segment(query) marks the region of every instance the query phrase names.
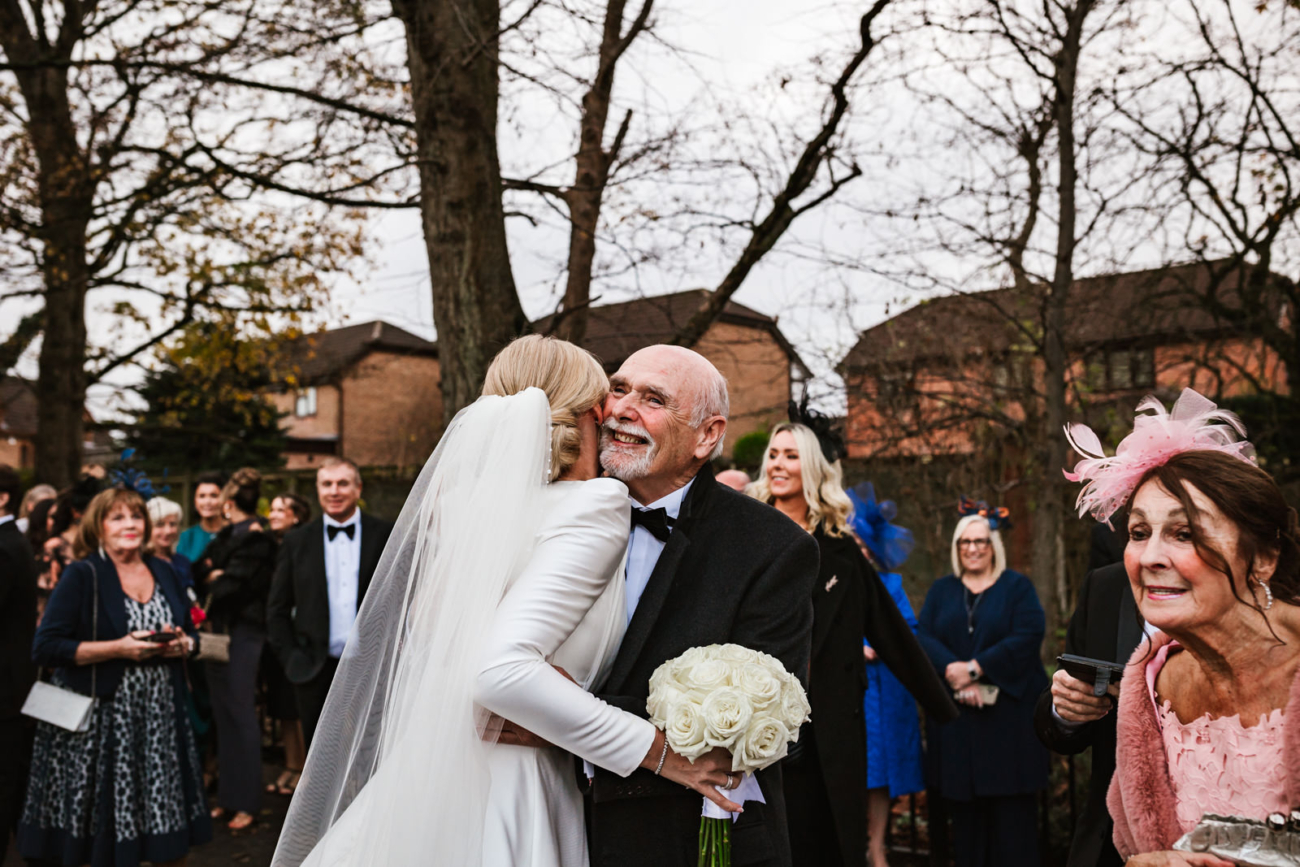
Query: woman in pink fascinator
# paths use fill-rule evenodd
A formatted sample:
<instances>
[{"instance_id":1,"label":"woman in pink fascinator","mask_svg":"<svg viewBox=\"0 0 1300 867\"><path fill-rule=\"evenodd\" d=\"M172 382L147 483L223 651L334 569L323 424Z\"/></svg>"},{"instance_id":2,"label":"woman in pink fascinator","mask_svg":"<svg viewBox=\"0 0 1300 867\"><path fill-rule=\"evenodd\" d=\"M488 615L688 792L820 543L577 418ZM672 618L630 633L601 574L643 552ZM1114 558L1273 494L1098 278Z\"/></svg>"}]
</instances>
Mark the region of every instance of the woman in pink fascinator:
<instances>
[{"instance_id":1,"label":"woman in pink fascinator","mask_svg":"<svg viewBox=\"0 0 1300 867\"><path fill-rule=\"evenodd\" d=\"M1136 650L1123 677L1118 702L1117 770L1108 793L1108 805L1115 822L1114 842L1129 867L1284 863L1241 856L1240 841L1209 816L1228 817L1245 834L1289 854L1300 827L1289 828L1291 812L1300 805L1300 530L1274 479L1257 466L1241 420L1189 388L1168 412L1150 395L1140 403L1134 429L1107 458L1095 433L1079 424L1066 431L1072 446L1084 457L1066 477L1083 483L1078 509L1104 522L1126 508L1129 537L1124 562L1140 613L1158 632Z\"/></svg>"}]
</instances>

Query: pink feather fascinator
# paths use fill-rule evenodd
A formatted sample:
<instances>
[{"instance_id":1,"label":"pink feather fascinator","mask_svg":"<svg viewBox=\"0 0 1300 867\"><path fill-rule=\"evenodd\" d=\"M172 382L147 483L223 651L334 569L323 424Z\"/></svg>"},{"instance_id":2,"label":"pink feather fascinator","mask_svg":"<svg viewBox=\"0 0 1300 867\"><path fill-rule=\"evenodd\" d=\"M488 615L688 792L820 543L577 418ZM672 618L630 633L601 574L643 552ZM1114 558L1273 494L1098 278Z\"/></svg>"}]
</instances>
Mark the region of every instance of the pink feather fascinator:
<instances>
[{"instance_id":1,"label":"pink feather fascinator","mask_svg":"<svg viewBox=\"0 0 1300 867\"><path fill-rule=\"evenodd\" d=\"M1076 501L1079 516L1090 512L1096 520L1108 523L1111 516L1125 505L1145 473L1183 452L1197 450L1219 451L1251 464L1255 464L1255 449L1244 438L1246 429L1237 414L1218 408L1216 404L1192 389L1184 389L1168 413L1155 395L1148 395L1137 405L1134 430L1119 443L1114 456L1108 458L1096 433L1084 424L1067 425L1064 431L1071 447L1084 458L1064 475L1071 481L1085 483Z\"/></svg>"}]
</instances>

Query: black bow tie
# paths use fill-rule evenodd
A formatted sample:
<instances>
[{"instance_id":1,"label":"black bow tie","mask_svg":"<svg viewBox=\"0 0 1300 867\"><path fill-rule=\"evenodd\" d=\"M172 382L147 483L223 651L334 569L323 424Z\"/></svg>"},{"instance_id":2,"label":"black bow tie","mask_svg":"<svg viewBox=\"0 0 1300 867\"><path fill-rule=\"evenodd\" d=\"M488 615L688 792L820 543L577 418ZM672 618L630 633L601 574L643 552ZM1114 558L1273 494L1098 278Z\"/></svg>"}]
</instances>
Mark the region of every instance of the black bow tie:
<instances>
[{"instance_id":1,"label":"black bow tie","mask_svg":"<svg viewBox=\"0 0 1300 867\"><path fill-rule=\"evenodd\" d=\"M350 539L354 538L356 524L350 524L342 526L330 524L327 527L328 540L332 542L339 533L343 533Z\"/></svg>"},{"instance_id":2,"label":"black bow tie","mask_svg":"<svg viewBox=\"0 0 1300 867\"><path fill-rule=\"evenodd\" d=\"M631 512L631 525L634 529L638 525L645 528L660 541L667 544L675 519L669 516L664 508L645 510L634 507Z\"/></svg>"}]
</instances>

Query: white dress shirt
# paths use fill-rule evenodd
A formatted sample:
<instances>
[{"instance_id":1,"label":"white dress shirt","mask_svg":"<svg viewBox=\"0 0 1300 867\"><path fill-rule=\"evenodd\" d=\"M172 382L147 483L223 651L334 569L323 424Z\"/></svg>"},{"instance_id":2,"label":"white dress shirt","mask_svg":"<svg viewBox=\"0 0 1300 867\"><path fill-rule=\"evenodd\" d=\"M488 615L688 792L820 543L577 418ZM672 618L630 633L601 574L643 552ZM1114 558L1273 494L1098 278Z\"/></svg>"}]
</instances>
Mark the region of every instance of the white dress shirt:
<instances>
[{"instance_id":1,"label":"white dress shirt","mask_svg":"<svg viewBox=\"0 0 1300 867\"><path fill-rule=\"evenodd\" d=\"M329 637L328 652L330 657L341 658L348 637L357 613L358 603L361 538L360 510L356 509L347 521L342 523L335 521L327 515L323 515L326 575L329 603ZM331 542L328 530L330 526L345 527L354 526L352 539L340 531Z\"/></svg>"},{"instance_id":2,"label":"white dress shirt","mask_svg":"<svg viewBox=\"0 0 1300 867\"><path fill-rule=\"evenodd\" d=\"M0 517L0 525L15 520L14 516L10 515L4 515ZM25 528L20 526L20 531L25 531Z\"/></svg>"},{"instance_id":3,"label":"white dress shirt","mask_svg":"<svg viewBox=\"0 0 1300 867\"><path fill-rule=\"evenodd\" d=\"M625 601L628 621L630 622L657 562L666 545L644 527L635 524L629 536L626 565ZM682 504L695 479L648 506L644 506L632 498L632 509L650 510L663 508L670 519L677 520Z\"/></svg>"}]
</instances>

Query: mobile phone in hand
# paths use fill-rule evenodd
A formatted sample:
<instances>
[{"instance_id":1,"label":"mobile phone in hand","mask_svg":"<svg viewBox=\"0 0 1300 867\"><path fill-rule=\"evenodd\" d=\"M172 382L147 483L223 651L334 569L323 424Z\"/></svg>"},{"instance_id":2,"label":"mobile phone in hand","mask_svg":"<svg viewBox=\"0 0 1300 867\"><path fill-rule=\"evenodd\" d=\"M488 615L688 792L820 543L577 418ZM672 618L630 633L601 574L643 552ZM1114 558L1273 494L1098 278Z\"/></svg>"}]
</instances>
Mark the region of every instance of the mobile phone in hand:
<instances>
[{"instance_id":1,"label":"mobile phone in hand","mask_svg":"<svg viewBox=\"0 0 1300 867\"><path fill-rule=\"evenodd\" d=\"M1065 654L1057 657L1058 666L1076 679L1092 685L1094 696L1100 697L1107 694L1107 690L1110 683L1118 684L1123 676L1125 664L1070 654Z\"/></svg>"},{"instance_id":2,"label":"mobile phone in hand","mask_svg":"<svg viewBox=\"0 0 1300 867\"><path fill-rule=\"evenodd\" d=\"M177 640L180 636L178 633L161 631L159 632L153 632L140 638L140 640L156 644L165 645Z\"/></svg>"}]
</instances>

